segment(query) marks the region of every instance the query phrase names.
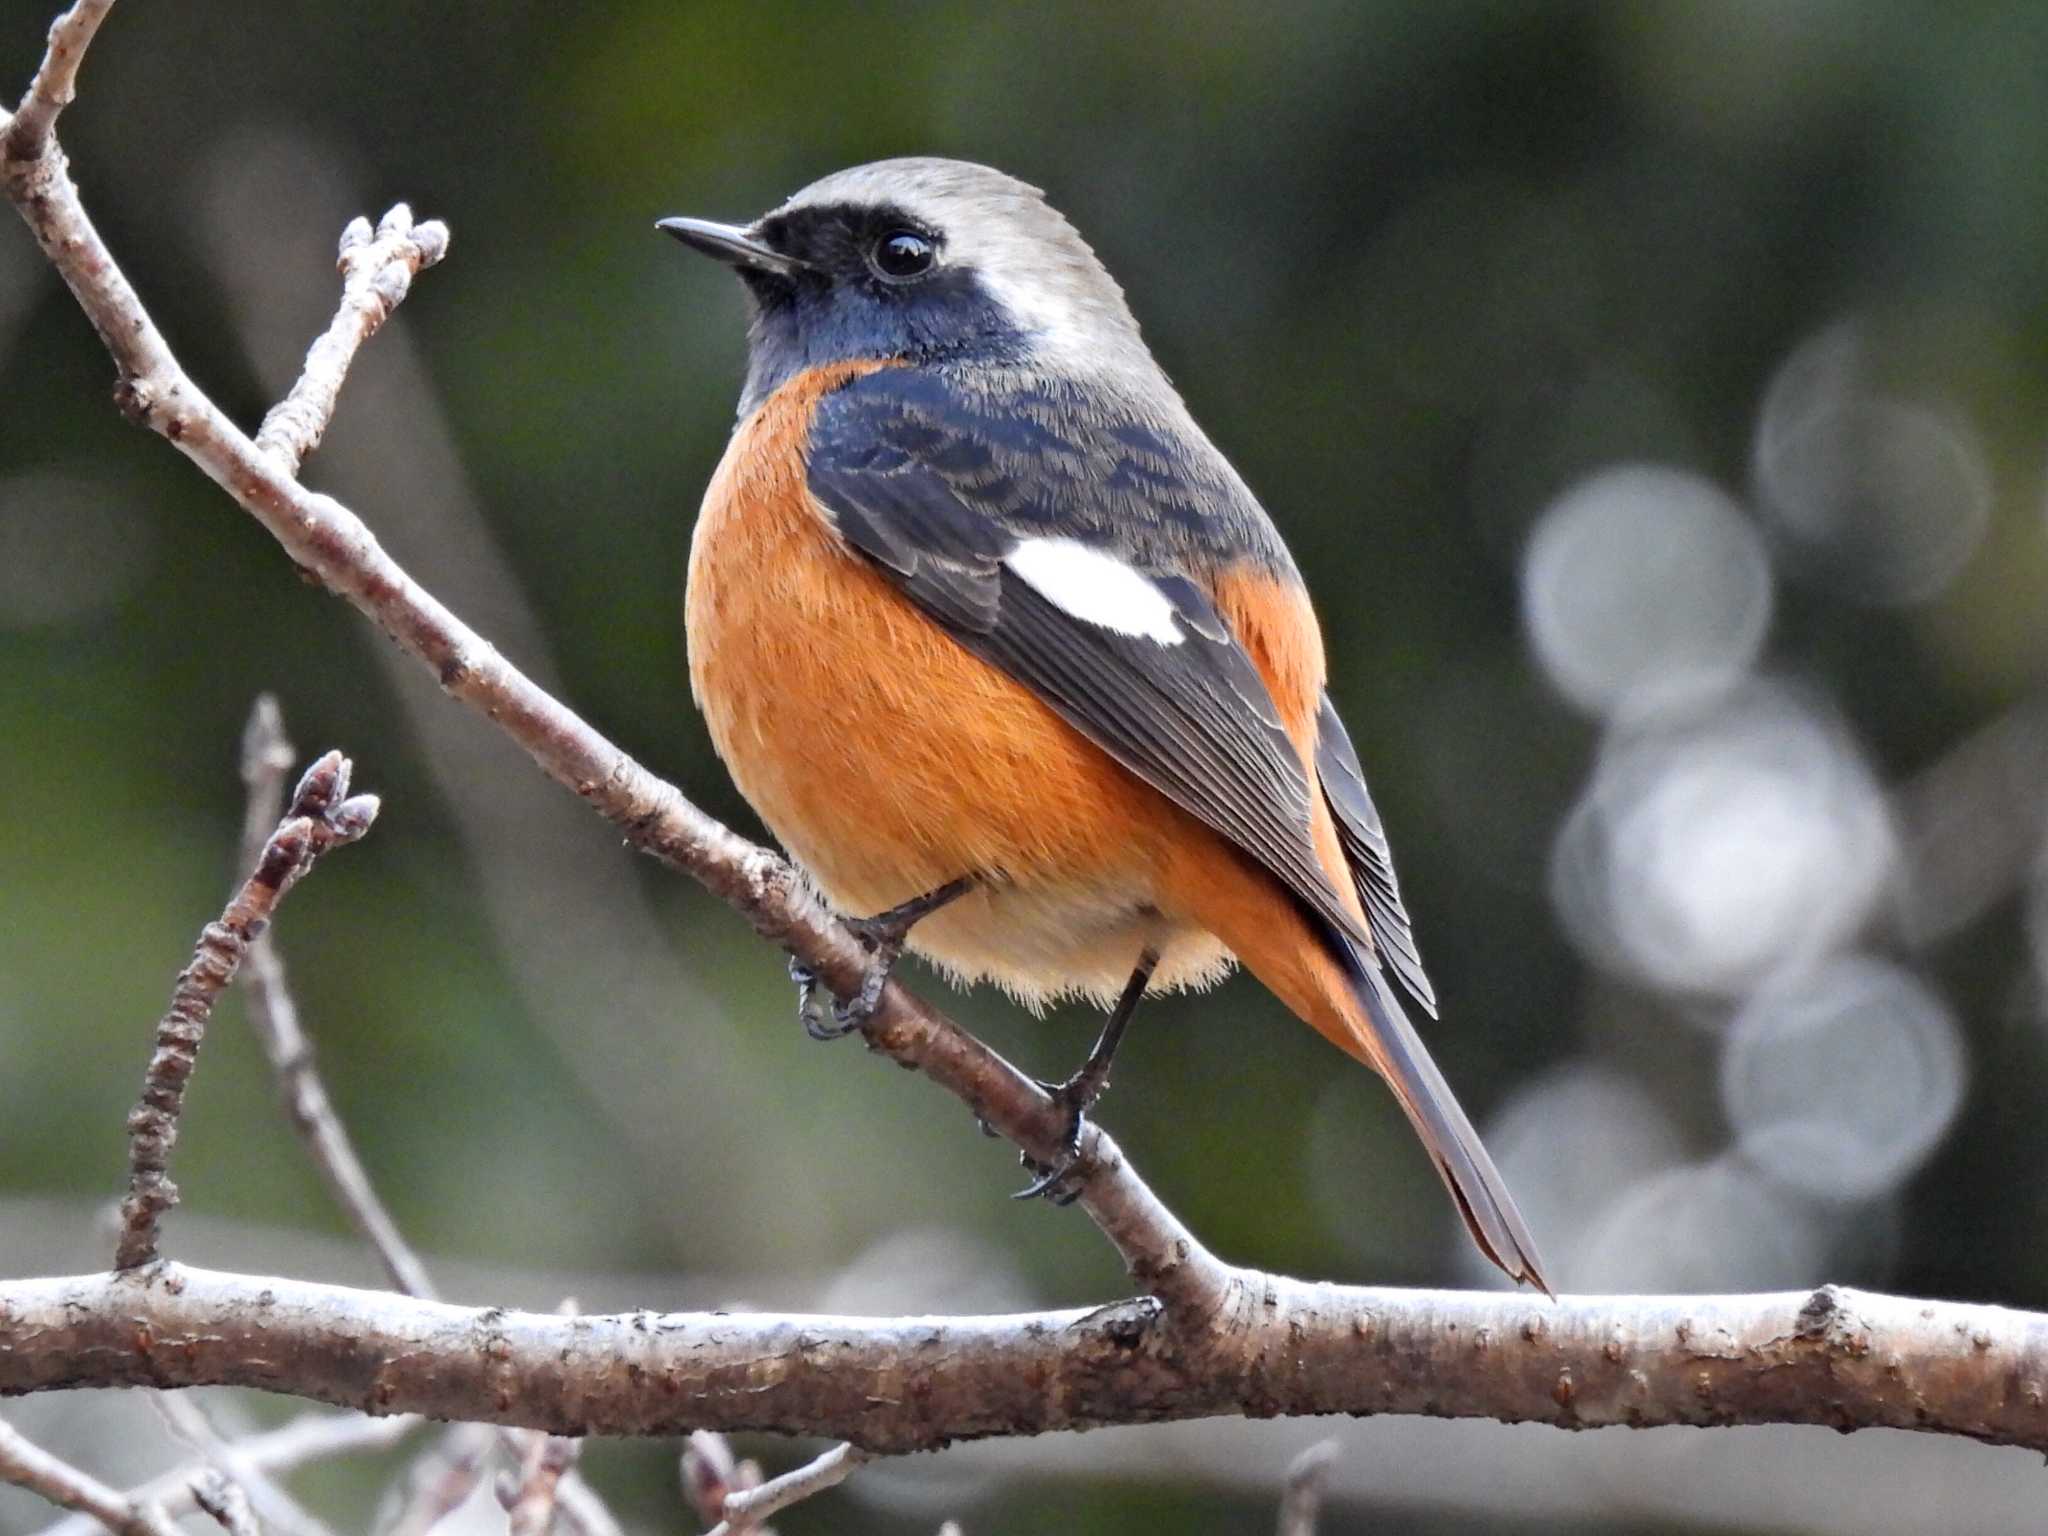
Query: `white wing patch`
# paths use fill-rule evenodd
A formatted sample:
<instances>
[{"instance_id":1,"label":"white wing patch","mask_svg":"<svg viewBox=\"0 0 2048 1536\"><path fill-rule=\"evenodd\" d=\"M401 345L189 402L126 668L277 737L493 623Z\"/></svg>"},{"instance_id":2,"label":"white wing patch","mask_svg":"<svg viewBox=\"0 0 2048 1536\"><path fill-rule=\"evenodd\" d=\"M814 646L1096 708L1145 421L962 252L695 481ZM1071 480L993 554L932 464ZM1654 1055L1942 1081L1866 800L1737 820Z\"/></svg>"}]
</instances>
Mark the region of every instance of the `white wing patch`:
<instances>
[{"instance_id":1,"label":"white wing patch","mask_svg":"<svg viewBox=\"0 0 2048 1536\"><path fill-rule=\"evenodd\" d=\"M1129 636L1148 639L1160 645L1177 645L1185 639L1171 601L1145 575L1113 556L1067 537L1024 539L1003 558L1003 563L1038 593L1073 618Z\"/></svg>"}]
</instances>

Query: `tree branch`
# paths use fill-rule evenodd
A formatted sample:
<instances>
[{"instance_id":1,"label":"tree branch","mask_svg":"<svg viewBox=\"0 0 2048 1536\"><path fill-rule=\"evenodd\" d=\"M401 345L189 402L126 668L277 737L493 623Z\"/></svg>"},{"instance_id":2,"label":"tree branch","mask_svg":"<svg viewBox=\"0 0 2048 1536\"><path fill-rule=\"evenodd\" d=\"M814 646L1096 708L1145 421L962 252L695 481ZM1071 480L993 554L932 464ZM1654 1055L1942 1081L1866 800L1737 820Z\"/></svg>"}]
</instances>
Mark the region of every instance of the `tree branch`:
<instances>
[{"instance_id":1,"label":"tree branch","mask_svg":"<svg viewBox=\"0 0 2048 1536\"><path fill-rule=\"evenodd\" d=\"M195 1477L193 1490L195 1505L208 1515L230 1536L263 1536L263 1530L257 1520L249 1497L243 1487L216 1470L211 1469Z\"/></svg>"},{"instance_id":2,"label":"tree branch","mask_svg":"<svg viewBox=\"0 0 2048 1536\"><path fill-rule=\"evenodd\" d=\"M678 1466L683 1494L707 1531L726 1521L728 1497L758 1488L764 1480L758 1462L737 1460L725 1435L697 1428L687 1436Z\"/></svg>"},{"instance_id":3,"label":"tree branch","mask_svg":"<svg viewBox=\"0 0 2048 1536\"><path fill-rule=\"evenodd\" d=\"M274 1536L334 1536L330 1531L214 1425L195 1399L177 1393L153 1393L150 1398L173 1436L198 1455L204 1467L190 1479L196 1503L219 1523L227 1525L245 1511L253 1518L260 1505L262 1521ZM224 1482L241 1495L240 1501L223 1496L209 1503L205 1497L211 1484Z\"/></svg>"},{"instance_id":4,"label":"tree branch","mask_svg":"<svg viewBox=\"0 0 2048 1536\"><path fill-rule=\"evenodd\" d=\"M0 183L93 323L117 367L116 401L129 417L163 435L269 530L295 561L360 610L432 671L446 691L498 725L548 774L617 825L636 848L693 877L740 912L762 936L793 953L839 995L854 995L865 974L867 953L784 862L717 823L528 678L400 568L355 514L330 497L311 492L239 430L186 376L90 221L60 155L28 161L0 152ZM928 1075L1036 1160L1049 1163L1061 1150L1067 1116L1032 1080L896 983L890 983L864 1032L870 1047ZM1231 1305L1229 1275L1132 1170L1108 1135L1091 1122L1083 1135L1079 1203L1115 1244L1133 1278L1194 1327L1200 1327Z\"/></svg>"},{"instance_id":5,"label":"tree branch","mask_svg":"<svg viewBox=\"0 0 2048 1536\"><path fill-rule=\"evenodd\" d=\"M114 0L79 0L50 26L46 53L20 106L6 126L4 145L0 150L8 160L25 163L41 159L50 143L58 116L74 99L76 77L85 53Z\"/></svg>"},{"instance_id":6,"label":"tree branch","mask_svg":"<svg viewBox=\"0 0 2048 1536\"><path fill-rule=\"evenodd\" d=\"M380 1515L373 1528L382 1536L424 1536L471 1496L504 1432L493 1426L460 1422L444 1432L433 1447L415 1459L405 1473L402 1485L386 1496L391 1512Z\"/></svg>"},{"instance_id":7,"label":"tree branch","mask_svg":"<svg viewBox=\"0 0 2048 1536\"><path fill-rule=\"evenodd\" d=\"M11 1426L0 1421L0 1480L33 1491L56 1505L85 1513L119 1536L177 1536L176 1529L160 1507L128 1498L31 1442Z\"/></svg>"},{"instance_id":8,"label":"tree branch","mask_svg":"<svg viewBox=\"0 0 2048 1536\"><path fill-rule=\"evenodd\" d=\"M203 930L192 961L176 982L169 1008L160 1021L139 1104L129 1117L131 1186L122 1206L122 1227L115 1258L116 1269L131 1269L155 1259L161 1216L177 1203L178 1191L166 1174L184 1096L215 1003L237 972L250 943L266 929L278 903L324 852L364 836L378 813L375 795L348 796L350 764L339 752L330 752L310 766L296 790L288 814L265 844L255 866L218 919Z\"/></svg>"},{"instance_id":9,"label":"tree branch","mask_svg":"<svg viewBox=\"0 0 2048 1536\"><path fill-rule=\"evenodd\" d=\"M650 1313L580 1318L464 1308L312 1283L231 1275L166 1264L135 1274L0 1282L0 1395L74 1387L233 1385L283 1391L368 1411L513 1424L557 1434L675 1435L694 1428L833 1436L880 1455L936 1448L953 1440L1215 1416L1404 1413L1587 1427L1783 1423L1919 1429L2048 1452L2048 1317L1993 1307L1930 1303L1843 1290L1700 1298L1567 1298L1552 1306L1511 1295L1338 1287L1241 1272L1243 1304L1213 1330L1192 1334L1144 1299L1087 1310L976 1318L858 1319L826 1316Z\"/></svg>"},{"instance_id":10,"label":"tree branch","mask_svg":"<svg viewBox=\"0 0 2048 1536\"><path fill-rule=\"evenodd\" d=\"M1315 1536L1328 1472L1338 1453L1337 1443L1326 1439L1311 1446L1296 1457L1287 1469L1277 1523L1277 1536Z\"/></svg>"},{"instance_id":11,"label":"tree branch","mask_svg":"<svg viewBox=\"0 0 2048 1536\"><path fill-rule=\"evenodd\" d=\"M245 1011L270 1063L287 1113L334 1198L369 1243L396 1287L408 1294L432 1300L438 1295L424 1266L378 1196L315 1067L313 1046L302 1028L275 939L266 931L252 940L245 961ZM241 773L248 795L243 834L245 872L259 865L266 831L281 815L284 776L295 759L276 699L266 694L257 699L241 743Z\"/></svg>"},{"instance_id":12,"label":"tree branch","mask_svg":"<svg viewBox=\"0 0 2048 1536\"><path fill-rule=\"evenodd\" d=\"M312 1044L302 1029L277 945L267 930L255 936L247 951L247 1011L276 1077L286 1110L313 1160L341 1206L377 1254L392 1282L408 1295L433 1301L438 1294L426 1269L381 1201L315 1068ZM281 814L283 777L295 759L275 697L259 696L242 736L240 768L248 797L244 816L242 862L250 871L261 866L265 846L264 832ZM617 1524L599 1497L575 1473L572 1457L559 1467L546 1467L546 1514L558 1512L582 1536L616 1536ZM508 1441L516 1457L521 1452L517 1441Z\"/></svg>"},{"instance_id":13,"label":"tree branch","mask_svg":"<svg viewBox=\"0 0 2048 1536\"><path fill-rule=\"evenodd\" d=\"M310 1463L384 1449L397 1444L418 1427L420 1420L410 1416L367 1418L353 1413L337 1414L308 1413L275 1429L237 1440L234 1447L242 1464L266 1474L284 1473ZM172 1517L183 1515L197 1507L193 1483L207 1471L205 1463L179 1466L120 1496L136 1507L160 1506ZM96 1523L74 1515L44 1528L37 1536L93 1536Z\"/></svg>"},{"instance_id":14,"label":"tree branch","mask_svg":"<svg viewBox=\"0 0 2048 1536\"><path fill-rule=\"evenodd\" d=\"M741 1536L780 1511L844 1482L869 1455L853 1445L842 1443L798 1468L751 1488L727 1493L722 1504L723 1519L706 1536Z\"/></svg>"},{"instance_id":15,"label":"tree branch","mask_svg":"<svg viewBox=\"0 0 2048 1536\"><path fill-rule=\"evenodd\" d=\"M555 1516L559 1487L580 1453L580 1440L562 1436L535 1434L528 1437L529 1442L521 1460L518 1478L507 1506L509 1536L546 1536Z\"/></svg>"},{"instance_id":16,"label":"tree branch","mask_svg":"<svg viewBox=\"0 0 2048 1536\"><path fill-rule=\"evenodd\" d=\"M1227 1414L1421 1413L1564 1425L1786 1423L1917 1428L2048 1451L2048 1317L1828 1290L1757 1297L1571 1300L1540 1309L1515 1296L1341 1289L1227 1268L1207 1253L1092 1125L1082 1143L1081 1203L1155 1299L1021 1317L889 1320L696 1314L573 1319L465 1309L384 1294L154 1265L112 1275L0 1283L0 1394L83 1386L232 1384L284 1391L368 1410L481 1420L555 1433L671 1434L694 1427L833 1435L874 1454L930 1448L954 1439ZM0 182L114 359L120 409L174 444L276 537L291 558L384 629L454 696L494 722L546 772L622 829L632 845L695 877L844 996L859 987L866 954L783 862L712 820L521 673L390 559L354 512L299 485L290 465L331 411L333 389L316 382L264 446L244 434L187 378L88 218L51 131L109 0L81 0L53 27L51 49L19 111L0 129ZM1066 1116L1033 1082L894 983L864 1031L870 1047L923 1071L1040 1162L1057 1152ZM343 314L309 358L337 388L348 336L360 329L345 288ZM131 1210L123 1263L152 1255L155 1213ZM162 1201L169 1182L138 1153L135 1205Z\"/></svg>"},{"instance_id":17,"label":"tree branch","mask_svg":"<svg viewBox=\"0 0 2048 1536\"><path fill-rule=\"evenodd\" d=\"M340 388L357 351L379 329L408 293L413 277L445 256L449 238L448 226L436 220L415 225L410 207L401 202L386 213L374 231L364 217L353 220L341 235L338 264L344 279L343 299L329 328L309 349L301 375L287 395L266 416L255 438L255 448L275 458L288 474L296 475L306 454L319 444L336 407Z\"/></svg>"}]
</instances>

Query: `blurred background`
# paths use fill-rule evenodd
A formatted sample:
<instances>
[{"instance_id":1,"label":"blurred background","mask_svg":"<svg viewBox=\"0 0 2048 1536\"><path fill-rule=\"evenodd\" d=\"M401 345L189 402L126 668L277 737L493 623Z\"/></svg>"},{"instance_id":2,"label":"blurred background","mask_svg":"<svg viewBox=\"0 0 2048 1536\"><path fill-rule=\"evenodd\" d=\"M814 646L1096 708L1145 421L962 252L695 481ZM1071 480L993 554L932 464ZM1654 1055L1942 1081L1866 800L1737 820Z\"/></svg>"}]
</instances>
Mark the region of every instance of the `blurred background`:
<instances>
[{"instance_id":1,"label":"blurred background","mask_svg":"<svg viewBox=\"0 0 2048 1536\"><path fill-rule=\"evenodd\" d=\"M758 837L686 697L678 598L695 506L729 429L744 351L739 287L651 230L668 213L745 219L831 168L899 152L979 158L1047 187L1123 282L1154 349L1291 540L1326 623L1337 697L1370 772L1445 1017L1427 1033L1569 1289L1694 1291L1848 1284L2048 1307L2048 622L2048 8L1823 0L1618 6L1430 0L1314 5L347 4L205 2L116 8L62 129L89 207L192 374L251 429L332 312L339 229L402 198L453 227L453 249L361 359L308 481L346 498L411 570L518 662L712 812ZM454 1299L547 1307L748 1305L885 1312L1094 1303L1126 1290L1112 1253L1078 1213L1011 1203L1013 1160L937 1090L797 1030L782 960L697 889L638 858L347 608L297 579L273 542L180 458L110 409L108 360L12 219L0 251L0 1254L9 1275L102 1267L129 1105L170 980L225 893L241 808L235 743L255 694L275 690L302 757L338 744L386 803L377 830L294 896L276 929L335 1096L397 1216ZM2040 1468L2026 1454L1891 1434L1600 1432L1393 1420L1329 1426L1225 1423L982 1447L875 1469L776 1522L787 1532L1265 1530L1289 1456L1330 1432L1342 1445L1325 1530L1385 1533L2010 1531L2038 1520ZM1162 1195L1226 1258L1314 1277L1491 1285L1388 1095L1243 980L1144 1011L1102 1116ZM176 1157L175 1257L331 1279L376 1279L278 1114L262 1060L231 1003L209 1041ZM9 1403L8 1416L116 1482L167 1464L178 1447L127 1397ZM959 998L912 979L1030 1071L1064 1073L1093 1035L1085 1010L1034 1021L993 994ZM585 1467L637 1532L696 1529L674 1493L674 1446L597 1445ZM326 1468L300 1485L341 1529L360 1529L398 1458ZM25 85L55 0L0 0L0 80ZM48 1511L0 1489L0 1532L39 1529Z\"/></svg>"}]
</instances>

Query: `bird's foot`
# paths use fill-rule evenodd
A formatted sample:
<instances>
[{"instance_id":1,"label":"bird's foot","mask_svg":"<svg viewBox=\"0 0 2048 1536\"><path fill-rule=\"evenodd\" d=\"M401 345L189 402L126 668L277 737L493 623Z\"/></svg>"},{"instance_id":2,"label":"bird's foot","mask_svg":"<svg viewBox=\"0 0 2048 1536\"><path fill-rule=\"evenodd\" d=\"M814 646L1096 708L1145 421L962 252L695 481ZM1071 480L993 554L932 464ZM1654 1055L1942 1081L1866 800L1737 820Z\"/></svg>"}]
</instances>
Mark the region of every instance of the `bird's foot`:
<instances>
[{"instance_id":1,"label":"bird's foot","mask_svg":"<svg viewBox=\"0 0 2048 1536\"><path fill-rule=\"evenodd\" d=\"M844 925L868 953L859 988L849 997L833 999L828 1019L818 1006L816 973L792 956L789 973L799 988L799 1017L807 1035L822 1042L841 1038L864 1028L873 1018L894 966L901 957L911 928L921 919L972 889L973 880L963 877L873 916L843 918Z\"/></svg>"},{"instance_id":2,"label":"bird's foot","mask_svg":"<svg viewBox=\"0 0 2048 1536\"><path fill-rule=\"evenodd\" d=\"M839 1038L850 1031L837 1026L839 1004L834 999L829 1016L821 1004L818 992L818 977L813 969L792 955L789 961L789 976L798 988L797 1011L799 1020L807 1036L814 1040L825 1041Z\"/></svg>"},{"instance_id":3,"label":"bird's foot","mask_svg":"<svg viewBox=\"0 0 2048 1536\"><path fill-rule=\"evenodd\" d=\"M1038 1086L1068 1112L1068 1122L1058 1155L1049 1163L1039 1163L1027 1153L1020 1154L1020 1163L1035 1175L1031 1183L1011 1197L1019 1201L1043 1197L1056 1206L1071 1205L1081 1194L1080 1182L1074 1177L1082 1160L1081 1141L1088 1114L1108 1085L1108 1062L1093 1059L1061 1084L1039 1081Z\"/></svg>"},{"instance_id":4,"label":"bird's foot","mask_svg":"<svg viewBox=\"0 0 2048 1536\"><path fill-rule=\"evenodd\" d=\"M859 987L850 998L833 998L828 1009L821 1006L816 972L792 957L789 974L798 987L798 1017L807 1035L815 1041L831 1041L859 1031L872 1019L895 962L901 957L901 943L871 946Z\"/></svg>"}]
</instances>

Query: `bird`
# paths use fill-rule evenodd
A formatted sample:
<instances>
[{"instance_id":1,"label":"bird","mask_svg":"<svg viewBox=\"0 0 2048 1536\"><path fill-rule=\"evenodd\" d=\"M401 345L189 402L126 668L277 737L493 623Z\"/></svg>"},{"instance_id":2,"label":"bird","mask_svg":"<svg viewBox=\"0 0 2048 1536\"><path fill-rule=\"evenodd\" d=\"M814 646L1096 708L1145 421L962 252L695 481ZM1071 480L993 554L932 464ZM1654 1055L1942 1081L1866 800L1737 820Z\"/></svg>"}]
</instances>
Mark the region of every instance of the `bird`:
<instances>
[{"instance_id":1,"label":"bird","mask_svg":"<svg viewBox=\"0 0 2048 1536\"><path fill-rule=\"evenodd\" d=\"M1069 1110L1067 1152L1023 1194L1059 1193L1125 1027L1144 995L1213 983L1238 962L1327 1040L1383 1077L1426 1148L1479 1250L1512 1279L1551 1292L1526 1222L1395 993L1436 1016L1379 813L1327 688L1326 648L1302 577L1274 523L1152 357L1121 288L1073 226L1030 184L980 164L921 157L882 160L825 175L747 225L675 216L656 227L738 274L749 310L747 364L733 433L705 493L688 556L684 620L690 682L716 752L761 820L871 952L863 986L820 1019L799 965L807 1027L822 1038L863 1025L904 949L961 983L994 982L1029 1006L1082 997L1108 1010L1093 1051L1054 1091Z\"/></svg>"}]
</instances>

